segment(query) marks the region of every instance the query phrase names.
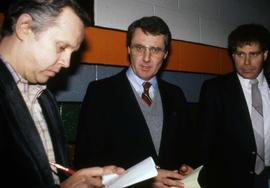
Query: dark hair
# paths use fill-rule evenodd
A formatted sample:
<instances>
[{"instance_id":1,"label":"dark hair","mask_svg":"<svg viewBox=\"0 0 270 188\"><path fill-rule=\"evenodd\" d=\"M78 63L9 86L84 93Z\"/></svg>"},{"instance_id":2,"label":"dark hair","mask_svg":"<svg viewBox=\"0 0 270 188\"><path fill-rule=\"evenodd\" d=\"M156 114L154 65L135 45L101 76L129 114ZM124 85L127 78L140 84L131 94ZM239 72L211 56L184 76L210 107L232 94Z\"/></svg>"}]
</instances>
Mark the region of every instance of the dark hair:
<instances>
[{"instance_id":1,"label":"dark hair","mask_svg":"<svg viewBox=\"0 0 270 188\"><path fill-rule=\"evenodd\" d=\"M268 30L263 26L258 24L245 24L239 26L234 30L231 32L228 38L228 50L230 55L231 55L236 51L237 47L245 45L248 45L252 43L256 43L260 45L261 50L265 52L265 51L269 50L270 44L270 34Z\"/></svg>"},{"instance_id":2,"label":"dark hair","mask_svg":"<svg viewBox=\"0 0 270 188\"><path fill-rule=\"evenodd\" d=\"M9 7L8 11L6 13L2 29L2 36L6 36L10 35L14 32L14 28L16 24L18 17L23 14L26 13L30 15L34 21L32 26L33 32L38 32L42 31L49 26L54 23L55 18L60 14L65 7L70 7L75 13L82 21L85 25L89 25L91 23L90 19L88 15L79 5L75 0L12 0Z\"/></svg>"},{"instance_id":3,"label":"dark hair","mask_svg":"<svg viewBox=\"0 0 270 188\"><path fill-rule=\"evenodd\" d=\"M152 34L153 35L165 35L165 42L164 40L165 46L165 50L168 51L170 50L171 37L171 33L167 24L159 17L155 16L150 16L152 17L143 17L140 19L135 21L128 27L127 36L127 46L130 47L132 38L136 28L141 28L143 32Z\"/></svg>"}]
</instances>

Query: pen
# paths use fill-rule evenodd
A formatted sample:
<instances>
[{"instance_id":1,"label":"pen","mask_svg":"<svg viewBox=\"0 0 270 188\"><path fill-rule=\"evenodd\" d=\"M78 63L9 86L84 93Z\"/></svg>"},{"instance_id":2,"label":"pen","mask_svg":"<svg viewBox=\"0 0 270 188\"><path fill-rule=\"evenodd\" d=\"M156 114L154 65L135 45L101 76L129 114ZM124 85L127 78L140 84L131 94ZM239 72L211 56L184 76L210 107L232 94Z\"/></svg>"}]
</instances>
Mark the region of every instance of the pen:
<instances>
[{"instance_id":1,"label":"pen","mask_svg":"<svg viewBox=\"0 0 270 188\"><path fill-rule=\"evenodd\" d=\"M75 173L76 171L72 169L67 168L59 164L52 162L50 162L50 164L60 170L61 170L67 174L71 175Z\"/></svg>"}]
</instances>

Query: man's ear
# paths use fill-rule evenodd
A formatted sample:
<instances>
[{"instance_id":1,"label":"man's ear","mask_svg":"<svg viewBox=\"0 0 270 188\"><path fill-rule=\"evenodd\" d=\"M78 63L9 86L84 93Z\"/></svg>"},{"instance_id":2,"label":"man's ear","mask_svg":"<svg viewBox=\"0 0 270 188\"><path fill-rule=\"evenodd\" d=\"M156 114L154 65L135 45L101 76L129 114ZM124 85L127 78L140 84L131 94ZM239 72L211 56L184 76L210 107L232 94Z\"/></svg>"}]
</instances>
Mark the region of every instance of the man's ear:
<instances>
[{"instance_id":1,"label":"man's ear","mask_svg":"<svg viewBox=\"0 0 270 188\"><path fill-rule=\"evenodd\" d=\"M15 29L16 34L19 39L22 40L31 33L32 33L32 24L33 20L31 16L29 14L23 13L25 14L20 15L18 19L17 20L16 26Z\"/></svg>"}]
</instances>

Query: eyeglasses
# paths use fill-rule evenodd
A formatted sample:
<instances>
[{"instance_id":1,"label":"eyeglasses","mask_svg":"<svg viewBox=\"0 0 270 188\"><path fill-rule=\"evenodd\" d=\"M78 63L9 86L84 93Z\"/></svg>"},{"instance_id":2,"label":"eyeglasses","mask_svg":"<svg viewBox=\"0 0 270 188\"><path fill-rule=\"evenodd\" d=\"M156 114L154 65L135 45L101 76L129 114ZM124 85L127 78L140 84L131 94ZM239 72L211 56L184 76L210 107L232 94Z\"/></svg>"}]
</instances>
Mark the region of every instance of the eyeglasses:
<instances>
[{"instance_id":1,"label":"eyeglasses","mask_svg":"<svg viewBox=\"0 0 270 188\"><path fill-rule=\"evenodd\" d=\"M134 44L136 45L131 45L131 50L137 54L141 55L145 53L147 49L148 50L150 50L148 51L152 54L150 55L154 55L158 56L161 55L165 53L165 49L163 49L159 47L148 47L138 44Z\"/></svg>"},{"instance_id":2,"label":"eyeglasses","mask_svg":"<svg viewBox=\"0 0 270 188\"><path fill-rule=\"evenodd\" d=\"M239 58L243 59L247 57L249 57L251 59L255 59L256 58L263 53L263 51L259 51L246 53L245 52L237 51L233 54Z\"/></svg>"}]
</instances>

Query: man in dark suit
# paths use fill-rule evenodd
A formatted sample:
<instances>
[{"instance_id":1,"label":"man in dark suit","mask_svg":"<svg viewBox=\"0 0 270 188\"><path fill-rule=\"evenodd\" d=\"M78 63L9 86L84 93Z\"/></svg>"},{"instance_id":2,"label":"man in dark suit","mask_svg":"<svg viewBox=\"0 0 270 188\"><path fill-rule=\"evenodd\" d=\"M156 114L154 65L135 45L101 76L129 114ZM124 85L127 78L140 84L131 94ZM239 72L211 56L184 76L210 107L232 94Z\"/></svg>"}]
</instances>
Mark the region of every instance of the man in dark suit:
<instances>
[{"instance_id":1,"label":"man in dark suit","mask_svg":"<svg viewBox=\"0 0 270 188\"><path fill-rule=\"evenodd\" d=\"M200 117L202 140L202 150L204 167L200 174L200 184L206 188L238 188L242 187L247 188L261 188L268 187L270 156L270 133L270 121L269 117L270 109L270 104L269 77L265 70L270 42L269 33L263 26L255 24L246 24L238 27L228 36L228 49L234 64L235 72L216 78L206 81L202 86L200 98ZM253 82L256 80L262 103L261 107L263 111L255 120L253 115L258 113L254 107L255 100L253 96L255 95ZM258 131L261 125L262 132ZM259 139L263 140L260 145Z\"/></svg>"},{"instance_id":2,"label":"man in dark suit","mask_svg":"<svg viewBox=\"0 0 270 188\"><path fill-rule=\"evenodd\" d=\"M152 156L156 164L163 169L169 170L159 170L159 180L154 184L165 186L172 186L179 187L181 183L173 180L182 179L181 175L170 170L178 170L182 164L191 164L192 157L189 153L192 148L189 148L189 137L190 128L188 122L187 105L185 97L181 89L178 87L160 79L157 75L161 68L169 52L171 37L170 31L166 23L159 17L153 16L151 17L144 17L134 22L129 26L127 34L127 44L130 62L130 67L111 77L96 81L90 83L82 105L79 125L77 135L75 158L75 164L79 167L85 167L93 165L105 165L111 163L127 168L132 166L146 158ZM149 88L144 88L147 84Z\"/></svg>"},{"instance_id":3,"label":"man in dark suit","mask_svg":"<svg viewBox=\"0 0 270 188\"><path fill-rule=\"evenodd\" d=\"M79 48L84 35L84 27L88 18L87 14L80 8L78 4L71 0L28 0L18 1L14 0L5 18L2 33L2 39L0 43L0 144L1 178L6 187L47 188L57 187L66 188L99 187L103 187L100 177L106 173L111 173L115 171L122 170L111 166L104 168L99 167L80 170L68 178L60 171L50 164L50 162L55 162L69 167L66 142L60 117L57 110L57 105L55 100L51 93L47 90L45 84L49 78L54 76L63 68L69 67L71 53Z\"/></svg>"}]
</instances>

